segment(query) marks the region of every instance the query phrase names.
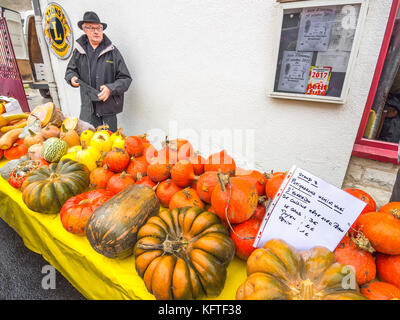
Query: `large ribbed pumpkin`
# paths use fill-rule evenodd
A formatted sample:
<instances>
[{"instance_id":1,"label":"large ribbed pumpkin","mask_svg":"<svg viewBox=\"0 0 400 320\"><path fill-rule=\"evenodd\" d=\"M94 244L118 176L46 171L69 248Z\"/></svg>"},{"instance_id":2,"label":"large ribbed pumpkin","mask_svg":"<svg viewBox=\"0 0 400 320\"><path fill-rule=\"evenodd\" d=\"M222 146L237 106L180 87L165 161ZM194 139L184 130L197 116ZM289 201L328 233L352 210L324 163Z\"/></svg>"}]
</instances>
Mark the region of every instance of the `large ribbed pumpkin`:
<instances>
[{"instance_id":1,"label":"large ribbed pumpkin","mask_svg":"<svg viewBox=\"0 0 400 320\"><path fill-rule=\"evenodd\" d=\"M127 187L94 211L87 224L86 229L86 235L93 248L98 252L110 258L125 258L133 253L133 248L136 242L137 234L138 230L146 221L149 217L157 214L160 207L160 203L153 190L147 186L132 184Z\"/></svg>"},{"instance_id":2,"label":"large ribbed pumpkin","mask_svg":"<svg viewBox=\"0 0 400 320\"><path fill-rule=\"evenodd\" d=\"M307 251L299 252L282 240L273 239L266 242L263 247L255 250L250 256L247 261L247 271L248 277L244 283L238 288L236 295L237 300L343 300L362 300L366 298L358 292L358 288L354 289L343 289L343 282L344 278L348 273L345 272L345 265L336 262L335 255L326 248L322 247L315 247Z\"/></svg>"},{"instance_id":3,"label":"large ribbed pumpkin","mask_svg":"<svg viewBox=\"0 0 400 320\"><path fill-rule=\"evenodd\" d=\"M48 166L44 166L33 171L29 174L23 183L21 189L23 191L22 196L23 201L31 210L42 213L58 213L65 202L70 198L85 191L89 185L89 172L86 166L71 159L64 159L57 163L53 163Z\"/></svg>"},{"instance_id":4,"label":"large ribbed pumpkin","mask_svg":"<svg viewBox=\"0 0 400 320\"><path fill-rule=\"evenodd\" d=\"M153 294L158 299L197 299L203 297L210 297L219 295L224 286L226 277L226 269L234 256L235 248L227 230L220 222L216 215L198 207L186 207L172 210L161 210L158 216L151 217L145 225L139 230L137 242L135 248L135 260L137 273L142 277L149 292Z\"/></svg>"}]
</instances>

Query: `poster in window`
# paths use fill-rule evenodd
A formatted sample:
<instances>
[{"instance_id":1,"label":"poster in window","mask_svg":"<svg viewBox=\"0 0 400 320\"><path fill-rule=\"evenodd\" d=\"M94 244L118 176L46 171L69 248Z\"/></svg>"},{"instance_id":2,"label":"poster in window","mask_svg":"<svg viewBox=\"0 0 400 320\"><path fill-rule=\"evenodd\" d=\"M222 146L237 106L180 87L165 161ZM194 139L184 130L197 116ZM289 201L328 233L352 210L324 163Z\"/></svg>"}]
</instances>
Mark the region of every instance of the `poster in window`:
<instances>
[{"instance_id":1,"label":"poster in window","mask_svg":"<svg viewBox=\"0 0 400 320\"><path fill-rule=\"evenodd\" d=\"M331 8L306 8L302 10L300 24L297 46L297 51L327 51L329 46L332 27L335 16L335 11Z\"/></svg>"},{"instance_id":2,"label":"poster in window","mask_svg":"<svg viewBox=\"0 0 400 320\"><path fill-rule=\"evenodd\" d=\"M290 92L299 93L305 93L306 90L309 72L311 65L313 53L308 52L284 51L280 75L279 79L278 90L282 90Z\"/></svg>"},{"instance_id":3,"label":"poster in window","mask_svg":"<svg viewBox=\"0 0 400 320\"><path fill-rule=\"evenodd\" d=\"M353 5L347 5L337 10L333 24L329 46L328 50L345 51L350 52L354 41L354 37L356 29L356 24L359 13L360 8Z\"/></svg>"}]
</instances>

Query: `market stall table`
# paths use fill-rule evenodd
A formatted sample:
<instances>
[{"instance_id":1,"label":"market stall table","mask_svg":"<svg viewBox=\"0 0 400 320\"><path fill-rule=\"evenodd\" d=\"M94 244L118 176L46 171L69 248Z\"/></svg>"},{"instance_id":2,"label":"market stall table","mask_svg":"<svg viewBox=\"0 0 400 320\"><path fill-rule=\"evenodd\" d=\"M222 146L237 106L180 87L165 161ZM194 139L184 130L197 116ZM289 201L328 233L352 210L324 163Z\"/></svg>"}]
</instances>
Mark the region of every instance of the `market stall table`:
<instances>
[{"instance_id":1,"label":"market stall table","mask_svg":"<svg viewBox=\"0 0 400 320\"><path fill-rule=\"evenodd\" d=\"M10 185L7 180L0 178L0 217L18 233L23 240L26 247L39 254L53 266L79 291L88 299L156 299L147 290L144 283L135 270L135 262L133 256L123 259L110 259L98 253L94 250L85 236L78 236L68 232L62 226L59 214L43 214L32 211L22 201L21 192ZM236 291L240 284L246 280L246 263L236 258L230 264L227 270L227 277L223 291L214 299L227 300L235 299ZM8 161L0 160L0 168Z\"/></svg>"}]
</instances>

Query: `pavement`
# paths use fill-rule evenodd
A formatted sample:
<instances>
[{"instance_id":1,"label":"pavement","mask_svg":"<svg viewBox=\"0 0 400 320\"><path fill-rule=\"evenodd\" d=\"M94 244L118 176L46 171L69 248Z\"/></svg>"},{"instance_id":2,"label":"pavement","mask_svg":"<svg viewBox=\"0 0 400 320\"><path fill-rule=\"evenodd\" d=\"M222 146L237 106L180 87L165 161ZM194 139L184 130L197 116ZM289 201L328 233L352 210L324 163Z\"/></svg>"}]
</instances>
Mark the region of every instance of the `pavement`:
<instances>
[{"instance_id":1,"label":"pavement","mask_svg":"<svg viewBox=\"0 0 400 320\"><path fill-rule=\"evenodd\" d=\"M28 104L31 111L37 106L52 101L52 99L50 98L46 98L42 97L37 89L25 88L25 92L27 97Z\"/></svg>"},{"instance_id":2,"label":"pavement","mask_svg":"<svg viewBox=\"0 0 400 320\"><path fill-rule=\"evenodd\" d=\"M49 264L42 256L27 249L18 234L1 219L0 220L0 300L83 300L85 299L57 270L52 268ZM55 280L53 284L49 276L55 272Z\"/></svg>"},{"instance_id":3,"label":"pavement","mask_svg":"<svg viewBox=\"0 0 400 320\"><path fill-rule=\"evenodd\" d=\"M0 218L0 300L81 300L85 299L58 271L51 267L47 261L40 255L33 252L26 248L20 236ZM31 109L36 106L52 100L41 97L38 90L26 89L28 97L28 102ZM55 282L54 279L49 277L55 274Z\"/></svg>"}]
</instances>

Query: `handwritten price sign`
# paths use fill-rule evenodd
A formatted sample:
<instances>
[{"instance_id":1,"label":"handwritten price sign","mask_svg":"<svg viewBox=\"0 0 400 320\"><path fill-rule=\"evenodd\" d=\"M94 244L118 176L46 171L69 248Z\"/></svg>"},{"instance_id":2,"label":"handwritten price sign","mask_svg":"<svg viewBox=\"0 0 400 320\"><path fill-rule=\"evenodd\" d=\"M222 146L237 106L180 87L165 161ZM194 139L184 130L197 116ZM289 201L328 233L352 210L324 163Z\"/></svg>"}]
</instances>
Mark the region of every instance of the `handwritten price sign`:
<instances>
[{"instance_id":1,"label":"handwritten price sign","mask_svg":"<svg viewBox=\"0 0 400 320\"><path fill-rule=\"evenodd\" d=\"M331 75L332 67L321 67L311 66L310 71L308 83L306 91L306 94L311 95L316 95L325 96L328 90Z\"/></svg>"}]
</instances>

